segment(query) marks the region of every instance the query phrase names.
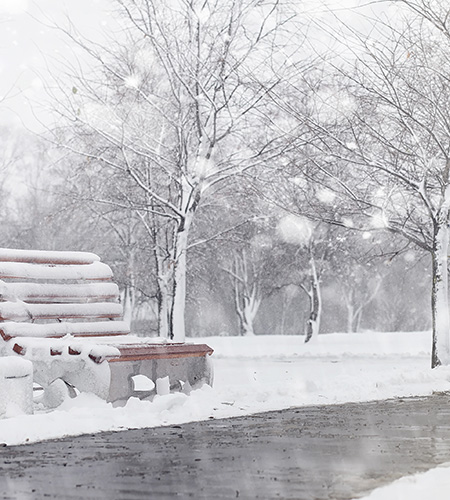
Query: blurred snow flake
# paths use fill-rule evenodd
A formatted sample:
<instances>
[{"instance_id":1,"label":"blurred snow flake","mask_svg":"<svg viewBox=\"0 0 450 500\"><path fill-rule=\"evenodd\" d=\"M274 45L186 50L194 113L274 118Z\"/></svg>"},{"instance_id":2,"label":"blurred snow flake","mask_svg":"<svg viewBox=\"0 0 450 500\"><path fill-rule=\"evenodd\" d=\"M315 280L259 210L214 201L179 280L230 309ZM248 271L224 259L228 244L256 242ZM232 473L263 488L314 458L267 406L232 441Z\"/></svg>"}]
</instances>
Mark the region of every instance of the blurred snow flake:
<instances>
[{"instance_id":1,"label":"blurred snow flake","mask_svg":"<svg viewBox=\"0 0 450 500\"><path fill-rule=\"evenodd\" d=\"M28 8L28 0L0 0L0 14L4 13L12 15L18 15L27 12Z\"/></svg>"},{"instance_id":2,"label":"blurred snow flake","mask_svg":"<svg viewBox=\"0 0 450 500\"><path fill-rule=\"evenodd\" d=\"M344 217L343 219L342 217L342 224L347 228L353 228L355 227L354 223L352 219L348 217Z\"/></svg>"},{"instance_id":3,"label":"blurred snow flake","mask_svg":"<svg viewBox=\"0 0 450 500\"><path fill-rule=\"evenodd\" d=\"M80 117L93 128L102 129L111 134L116 133L120 128L120 119L109 106L93 103L88 103L80 108Z\"/></svg>"},{"instance_id":4,"label":"blurred snow flake","mask_svg":"<svg viewBox=\"0 0 450 500\"><path fill-rule=\"evenodd\" d=\"M375 229L383 229L388 227L389 223L387 218L384 212L380 212L382 213L377 213L372 216L370 222L371 226Z\"/></svg>"},{"instance_id":5,"label":"blurred snow flake","mask_svg":"<svg viewBox=\"0 0 450 500\"><path fill-rule=\"evenodd\" d=\"M199 178L203 178L209 174L211 174L215 169L215 161L211 158L208 159L203 156L198 156L193 165L192 172L195 176Z\"/></svg>"},{"instance_id":6,"label":"blurred snow flake","mask_svg":"<svg viewBox=\"0 0 450 500\"><path fill-rule=\"evenodd\" d=\"M403 257L405 261L411 263L415 261L416 260L416 256L414 251L410 250L406 252Z\"/></svg>"},{"instance_id":7,"label":"blurred snow flake","mask_svg":"<svg viewBox=\"0 0 450 500\"><path fill-rule=\"evenodd\" d=\"M263 250L270 249L273 245L272 239L269 235L265 234L257 234L250 240L250 244L253 249L257 252L261 250Z\"/></svg>"},{"instance_id":8,"label":"blurred snow flake","mask_svg":"<svg viewBox=\"0 0 450 500\"><path fill-rule=\"evenodd\" d=\"M195 8L194 6L195 13L197 17L199 22L202 24L207 22L211 14L209 8L205 2L200 8Z\"/></svg>"},{"instance_id":9,"label":"blurred snow flake","mask_svg":"<svg viewBox=\"0 0 450 500\"><path fill-rule=\"evenodd\" d=\"M332 204L334 201L336 196L334 192L329 189L325 188L318 190L317 194L316 195L318 200L323 203L328 204Z\"/></svg>"},{"instance_id":10,"label":"blurred snow flake","mask_svg":"<svg viewBox=\"0 0 450 500\"><path fill-rule=\"evenodd\" d=\"M289 182L299 187L300 188L306 188L307 186L307 182L305 178L300 176L298 177L291 177L289 178Z\"/></svg>"},{"instance_id":11,"label":"blurred snow flake","mask_svg":"<svg viewBox=\"0 0 450 500\"><path fill-rule=\"evenodd\" d=\"M289 215L282 218L279 222L277 228L277 232L282 241L291 244L302 246L306 246L309 242L312 236L313 230L313 225L307 218L293 215Z\"/></svg>"},{"instance_id":12,"label":"blurred snow flake","mask_svg":"<svg viewBox=\"0 0 450 500\"><path fill-rule=\"evenodd\" d=\"M124 79L125 86L129 87L130 88L139 88L140 82L141 84L141 80L139 76L135 74L131 74Z\"/></svg>"}]
</instances>

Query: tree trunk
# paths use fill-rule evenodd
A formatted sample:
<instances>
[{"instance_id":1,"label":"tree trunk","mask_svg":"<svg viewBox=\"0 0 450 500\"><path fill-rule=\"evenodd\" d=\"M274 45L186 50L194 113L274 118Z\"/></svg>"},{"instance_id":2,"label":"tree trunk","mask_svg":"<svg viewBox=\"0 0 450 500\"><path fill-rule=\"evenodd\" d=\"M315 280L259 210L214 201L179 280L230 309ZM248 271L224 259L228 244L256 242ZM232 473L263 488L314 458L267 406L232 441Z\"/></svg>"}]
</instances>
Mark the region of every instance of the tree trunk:
<instances>
[{"instance_id":1,"label":"tree trunk","mask_svg":"<svg viewBox=\"0 0 450 500\"><path fill-rule=\"evenodd\" d=\"M156 295L158 311L158 335L163 338L169 338L170 334L169 330L170 324L171 299L170 288L170 282L173 270L169 267L174 265L168 258L166 253L160 247L157 232L153 231L152 233L154 246L154 256L156 267L157 286Z\"/></svg>"},{"instance_id":2,"label":"tree trunk","mask_svg":"<svg viewBox=\"0 0 450 500\"><path fill-rule=\"evenodd\" d=\"M434 224L433 244L432 255L432 326L433 330L432 349L432 369L442 364L448 365L450 361L449 336L450 332L450 323L448 301L448 277L447 273L448 261L448 210L442 210Z\"/></svg>"},{"instance_id":3,"label":"tree trunk","mask_svg":"<svg viewBox=\"0 0 450 500\"><path fill-rule=\"evenodd\" d=\"M351 291L347 294L349 295L345 294L345 298L347 313L347 333L353 333L356 331L355 328L355 318L354 295L354 290L349 290Z\"/></svg>"},{"instance_id":4,"label":"tree trunk","mask_svg":"<svg viewBox=\"0 0 450 500\"><path fill-rule=\"evenodd\" d=\"M135 280L134 275L135 257L133 249L131 250L128 256L127 266L127 270L126 283L123 295L123 319L129 326L131 328L132 317L135 304Z\"/></svg>"},{"instance_id":5,"label":"tree trunk","mask_svg":"<svg viewBox=\"0 0 450 500\"><path fill-rule=\"evenodd\" d=\"M125 287L123 294L123 320L131 327L133 309L134 307L134 295L132 287L128 283Z\"/></svg>"},{"instance_id":6,"label":"tree trunk","mask_svg":"<svg viewBox=\"0 0 450 500\"><path fill-rule=\"evenodd\" d=\"M254 336L254 321L260 305L261 301L256 290L256 286L254 286L251 293L247 296L248 295L244 295L243 299L242 318L242 332L244 336Z\"/></svg>"},{"instance_id":7,"label":"tree trunk","mask_svg":"<svg viewBox=\"0 0 450 500\"><path fill-rule=\"evenodd\" d=\"M321 301L320 286L315 263L314 259L311 255L311 285L309 293L310 303L310 312L308 320L306 324L306 332L305 343L317 338L320 329L321 311L322 310Z\"/></svg>"},{"instance_id":8,"label":"tree trunk","mask_svg":"<svg viewBox=\"0 0 450 500\"><path fill-rule=\"evenodd\" d=\"M360 332L361 327L362 313L363 312L360 308L356 315L355 320L355 333Z\"/></svg>"},{"instance_id":9,"label":"tree trunk","mask_svg":"<svg viewBox=\"0 0 450 500\"><path fill-rule=\"evenodd\" d=\"M163 276L159 275L157 280L158 282L157 300L158 304L158 335L163 338L169 338L169 328L170 304L170 299L169 286L167 280L167 276Z\"/></svg>"},{"instance_id":10,"label":"tree trunk","mask_svg":"<svg viewBox=\"0 0 450 500\"><path fill-rule=\"evenodd\" d=\"M186 280L187 260L186 256L188 243L188 235L190 226L193 216L193 212L188 212L183 222L177 231L175 241L175 251L173 281L173 297L171 315L170 333L169 338L176 343L181 343L185 342L185 315L186 293Z\"/></svg>"}]
</instances>

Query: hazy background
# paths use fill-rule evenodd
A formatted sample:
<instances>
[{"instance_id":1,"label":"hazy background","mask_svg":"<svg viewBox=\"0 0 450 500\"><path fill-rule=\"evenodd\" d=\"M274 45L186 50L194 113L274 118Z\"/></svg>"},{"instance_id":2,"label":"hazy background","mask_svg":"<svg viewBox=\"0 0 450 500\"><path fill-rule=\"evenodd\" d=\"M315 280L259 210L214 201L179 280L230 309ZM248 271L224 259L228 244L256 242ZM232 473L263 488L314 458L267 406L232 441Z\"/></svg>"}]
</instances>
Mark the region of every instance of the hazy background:
<instances>
[{"instance_id":1,"label":"hazy background","mask_svg":"<svg viewBox=\"0 0 450 500\"><path fill-rule=\"evenodd\" d=\"M103 30L112 19L105 8L112 3L105 0L37 0L0 0L0 96L9 96L0 113L0 125L6 124L19 127L24 126L38 132L42 127L40 121L48 121L48 116L44 111L46 96L43 82L47 79L56 59L64 58L64 52L71 50L59 31L51 27L52 24L67 25L68 18L85 35L92 39L101 39Z\"/></svg>"}]
</instances>

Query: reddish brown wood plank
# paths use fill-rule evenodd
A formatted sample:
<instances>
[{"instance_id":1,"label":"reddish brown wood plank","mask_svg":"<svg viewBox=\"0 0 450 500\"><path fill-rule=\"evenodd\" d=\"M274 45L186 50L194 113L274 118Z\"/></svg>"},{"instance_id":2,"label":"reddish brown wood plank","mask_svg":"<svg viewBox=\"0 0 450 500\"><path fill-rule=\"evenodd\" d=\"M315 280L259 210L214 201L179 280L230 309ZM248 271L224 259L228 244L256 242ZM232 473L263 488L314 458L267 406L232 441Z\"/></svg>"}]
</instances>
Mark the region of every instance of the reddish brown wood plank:
<instances>
[{"instance_id":1,"label":"reddish brown wood plank","mask_svg":"<svg viewBox=\"0 0 450 500\"><path fill-rule=\"evenodd\" d=\"M144 344L140 345L120 345L116 346L120 352L120 357L107 357L108 362L135 361L150 359L165 359L185 357L200 357L213 354L213 349L205 344Z\"/></svg>"},{"instance_id":2,"label":"reddish brown wood plank","mask_svg":"<svg viewBox=\"0 0 450 500\"><path fill-rule=\"evenodd\" d=\"M91 301L101 302L102 301L118 301L119 297L119 290L117 284L110 282L105 282L78 284L62 284L11 282L9 283L3 283L0 287L0 298L4 300L21 300L30 303L85 303Z\"/></svg>"},{"instance_id":3,"label":"reddish brown wood plank","mask_svg":"<svg viewBox=\"0 0 450 500\"><path fill-rule=\"evenodd\" d=\"M20 355L24 355L26 353L26 349L22 346L21 345L16 343L13 347L13 351Z\"/></svg>"}]
</instances>

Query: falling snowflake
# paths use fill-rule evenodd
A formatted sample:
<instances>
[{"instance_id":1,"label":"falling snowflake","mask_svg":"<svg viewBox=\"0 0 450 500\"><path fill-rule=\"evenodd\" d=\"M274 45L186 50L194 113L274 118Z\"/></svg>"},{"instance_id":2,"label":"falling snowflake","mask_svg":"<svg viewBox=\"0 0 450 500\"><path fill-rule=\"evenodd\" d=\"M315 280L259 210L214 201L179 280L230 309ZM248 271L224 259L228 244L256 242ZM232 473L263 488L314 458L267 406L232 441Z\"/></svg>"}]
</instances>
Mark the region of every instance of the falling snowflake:
<instances>
[{"instance_id":1,"label":"falling snowflake","mask_svg":"<svg viewBox=\"0 0 450 500\"><path fill-rule=\"evenodd\" d=\"M388 219L384 213L377 213L372 216L370 222L371 226L375 229L383 229L388 227L389 225Z\"/></svg>"},{"instance_id":2,"label":"falling snowflake","mask_svg":"<svg viewBox=\"0 0 450 500\"><path fill-rule=\"evenodd\" d=\"M292 215L288 215L280 220L277 229L278 234L283 241L287 243L302 246L304 246L308 244L311 238L313 230L312 224L307 218Z\"/></svg>"},{"instance_id":3,"label":"falling snowflake","mask_svg":"<svg viewBox=\"0 0 450 500\"><path fill-rule=\"evenodd\" d=\"M124 79L124 81L125 85L130 88L139 88L139 86L141 82L141 80L138 75L132 74L128 76Z\"/></svg>"},{"instance_id":4,"label":"falling snowflake","mask_svg":"<svg viewBox=\"0 0 450 500\"><path fill-rule=\"evenodd\" d=\"M319 190L316 195L318 200L323 203L327 204L331 204L335 201L336 196L334 192L328 189L324 188Z\"/></svg>"}]
</instances>

